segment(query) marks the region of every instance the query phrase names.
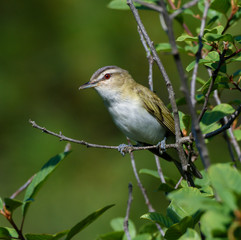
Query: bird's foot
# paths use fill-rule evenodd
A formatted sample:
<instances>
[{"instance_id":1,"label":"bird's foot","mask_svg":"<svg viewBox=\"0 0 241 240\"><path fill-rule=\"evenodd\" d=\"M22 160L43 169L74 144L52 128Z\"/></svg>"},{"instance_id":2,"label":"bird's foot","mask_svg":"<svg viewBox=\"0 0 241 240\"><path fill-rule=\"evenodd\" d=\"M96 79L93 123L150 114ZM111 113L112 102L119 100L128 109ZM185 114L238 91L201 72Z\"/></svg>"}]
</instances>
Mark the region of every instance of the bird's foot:
<instances>
[{"instance_id":1,"label":"bird's foot","mask_svg":"<svg viewBox=\"0 0 241 240\"><path fill-rule=\"evenodd\" d=\"M164 139L156 145L159 150L161 154L165 152L166 150L166 137L164 137Z\"/></svg>"},{"instance_id":2,"label":"bird's foot","mask_svg":"<svg viewBox=\"0 0 241 240\"><path fill-rule=\"evenodd\" d=\"M130 153L133 146L131 145L124 144L120 144L118 147L118 151L120 152L122 156L125 156L126 153Z\"/></svg>"}]
</instances>

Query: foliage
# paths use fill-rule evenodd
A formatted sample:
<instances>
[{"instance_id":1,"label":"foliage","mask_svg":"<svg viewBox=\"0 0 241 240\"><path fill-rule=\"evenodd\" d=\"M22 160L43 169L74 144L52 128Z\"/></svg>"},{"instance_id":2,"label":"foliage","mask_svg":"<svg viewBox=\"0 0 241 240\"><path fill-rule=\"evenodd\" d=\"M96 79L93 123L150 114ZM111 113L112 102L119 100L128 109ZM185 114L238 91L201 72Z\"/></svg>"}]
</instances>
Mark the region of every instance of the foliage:
<instances>
[{"instance_id":1,"label":"foliage","mask_svg":"<svg viewBox=\"0 0 241 240\"><path fill-rule=\"evenodd\" d=\"M167 9L169 15L177 13L181 9L180 13L175 15L174 20L184 29L182 34L176 37L176 47L179 52L192 58L185 68L191 81L195 80L199 87L195 92L195 100L199 109L195 112L200 113L200 128L203 135L214 133L229 122L231 129L225 138L229 147L231 157L235 164L230 164L228 159L225 164L213 164L206 170L202 171L203 179L194 179L195 187L189 187L184 179L179 186L172 178L165 176L165 181L156 188L165 194L170 202L164 214L157 212L146 212L141 209L140 214L143 224L140 228L136 227L134 221L128 220L128 229L132 240L158 240L163 239L172 240L181 239L198 240L205 239L210 240L241 239L241 172L236 168L240 166L236 161L234 150L241 149L236 142L241 141L241 126L235 114L240 107L240 99L235 99L231 102L218 103L219 98L228 94L234 90L241 92L239 84L241 80L241 70L239 66L241 59L241 33L233 34L230 30L235 24L240 24L241 12L241 2L237 0L202 0L197 3L197 8L182 8L181 1L166 1ZM0 227L0 239L53 240L61 239L70 240L114 205L106 206L92 213L69 229L52 234L23 233L24 220L28 214L28 210L34 201L38 192L52 173L67 156L70 151L65 151L52 158L18 191L12 197L0 198L0 213L13 227ZM123 223L125 218L114 218L110 224L113 231L97 236L98 240L127 240ZM184 136L188 136L192 130L192 120L191 116L179 110L180 126ZM144 0L133 5L140 10L150 10L155 11L160 8L158 0ZM173 45L168 42L155 43L155 49L160 53L173 53ZM112 9L123 10L130 10L125 0L112 0L107 6ZM13 213L22 207L22 220L19 226L14 222ZM159 179L159 174L156 170L142 169L138 172ZM193 32L188 29L187 21L191 18L200 20ZM186 104L186 98L175 99L178 106ZM17 194L25 190L25 194L22 200L16 199ZM194 70L199 68L208 73L208 77ZM194 141L192 145L188 145L190 151L196 150ZM200 33L201 23L206 24L202 34ZM207 17L202 17L208 3ZM165 26L161 18L161 23L164 30L168 31ZM214 99L216 104L209 100L215 95ZM234 147L229 146L235 142ZM160 226L164 234L160 230Z\"/></svg>"}]
</instances>

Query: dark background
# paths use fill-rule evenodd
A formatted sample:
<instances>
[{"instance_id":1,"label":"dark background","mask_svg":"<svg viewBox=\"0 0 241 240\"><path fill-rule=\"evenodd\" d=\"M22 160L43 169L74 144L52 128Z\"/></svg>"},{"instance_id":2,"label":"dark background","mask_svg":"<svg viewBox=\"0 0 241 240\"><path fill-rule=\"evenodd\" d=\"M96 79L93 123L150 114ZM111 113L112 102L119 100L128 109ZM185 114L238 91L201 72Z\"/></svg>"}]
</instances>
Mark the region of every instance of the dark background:
<instances>
[{"instance_id":1,"label":"dark background","mask_svg":"<svg viewBox=\"0 0 241 240\"><path fill-rule=\"evenodd\" d=\"M0 2L0 100L0 196L5 197L10 195L41 167L49 158L62 151L66 145L55 137L44 134L34 128L27 122L30 118L40 125L57 132L62 131L64 135L94 143L116 145L126 142L125 138L114 125L100 98L93 89L79 91L78 87L87 81L98 68L108 65L117 65L128 70L138 82L147 85L148 63L136 29L136 24L130 11L119 11L106 8L109 0L101 1L60 0L56 1L10 1ZM54 233L71 227L92 212L106 205L116 203L115 207L109 210L101 218L78 235L75 239L95 239L97 235L111 231L109 223L112 218L125 216L128 192L128 183L132 182L134 186L134 198L131 210L131 218L139 225L145 222L140 216L148 211L133 175L129 156L122 157L117 151L87 148L83 146L72 144L73 151L48 180L39 193L31 207L25 223L24 232L41 233ZM167 38L160 27L158 14L151 11L141 12L141 17L154 43L166 42ZM141 174L141 178L155 209L163 213L167 203L164 194L157 191L159 181ZM210 154L213 162L229 161L228 150L223 140L220 136L209 145ZM182 96L177 73L171 56L162 54L161 58L173 83L177 97ZM168 99L165 84L158 70L154 66L154 89L167 105ZM148 152L135 152L137 167L155 169L154 157ZM165 175L179 179L179 175L172 164L161 160ZM187 22L192 31L200 22L192 18ZM179 25L175 24L176 36L183 31ZM223 99L235 99L235 95L229 96L227 91ZM6 226L6 220L0 216L0 226ZM183 56L185 67L192 58ZM207 80L206 71L202 75ZM202 169L200 161L196 165Z\"/></svg>"}]
</instances>

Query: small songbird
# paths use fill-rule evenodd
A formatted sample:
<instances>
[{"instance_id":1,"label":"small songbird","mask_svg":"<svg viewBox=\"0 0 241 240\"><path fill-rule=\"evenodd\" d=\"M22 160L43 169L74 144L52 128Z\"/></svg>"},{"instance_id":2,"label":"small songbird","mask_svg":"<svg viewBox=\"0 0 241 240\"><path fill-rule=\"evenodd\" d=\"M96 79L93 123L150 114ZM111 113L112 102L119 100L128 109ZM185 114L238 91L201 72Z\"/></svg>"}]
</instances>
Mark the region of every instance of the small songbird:
<instances>
[{"instance_id":1,"label":"small songbird","mask_svg":"<svg viewBox=\"0 0 241 240\"><path fill-rule=\"evenodd\" d=\"M172 114L156 94L147 88L137 83L127 71L116 66L106 66L97 70L91 77L90 81L79 87L79 89L94 88L102 98L117 127L129 138L141 145L145 146L158 144L166 138L168 142L175 143L175 129L174 120ZM149 150L159 156L169 161L173 161L183 176L183 172L180 161L178 161L172 157L166 152L160 151L158 148ZM199 178L203 178L201 174L196 168L194 164L190 161L188 170L191 174Z\"/></svg>"}]
</instances>

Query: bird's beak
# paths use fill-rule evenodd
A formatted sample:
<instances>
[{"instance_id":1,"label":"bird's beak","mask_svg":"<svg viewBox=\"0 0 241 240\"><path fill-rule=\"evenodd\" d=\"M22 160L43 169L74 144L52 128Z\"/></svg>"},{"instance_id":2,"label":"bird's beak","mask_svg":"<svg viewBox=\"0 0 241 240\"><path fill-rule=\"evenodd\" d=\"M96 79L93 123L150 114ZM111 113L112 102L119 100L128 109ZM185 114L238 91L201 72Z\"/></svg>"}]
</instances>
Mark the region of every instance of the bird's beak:
<instances>
[{"instance_id":1,"label":"bird's beak","mask_svg":"<svg viewBox=\"0 0 241 240\"><path fill-rule=\"evenodd\" d=\"M95 87L96 86L96 82L88 82L84 84L79 87L79 90L89 88Z\"/></svg>"}]
</instances>

